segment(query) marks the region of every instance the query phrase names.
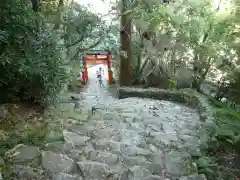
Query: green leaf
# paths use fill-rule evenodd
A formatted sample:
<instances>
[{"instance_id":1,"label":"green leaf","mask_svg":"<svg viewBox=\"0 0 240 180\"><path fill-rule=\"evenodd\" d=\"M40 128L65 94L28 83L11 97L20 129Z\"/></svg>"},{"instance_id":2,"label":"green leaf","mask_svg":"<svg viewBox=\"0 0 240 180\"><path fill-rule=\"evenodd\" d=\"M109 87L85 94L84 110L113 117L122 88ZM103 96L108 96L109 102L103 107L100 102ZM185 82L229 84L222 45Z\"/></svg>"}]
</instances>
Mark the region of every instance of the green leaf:
<instances>
[{"instance_id":1,"label":"green leaf","mask_svg":"<svg viewBox=\"0 0 240 180\"><path fill-rule=\"evenodd\" d=\"M2 42L7 43L7 39L9 35L6 31L4 31L0 30L0 42Z\"/></svg>"},{"instance_id":2,"label":"green leaf","mask_svg":"<svg viewBox=\"0 0 240 180\"><path fill-rule=\"evenodd\" d=\"M135 19L134 21L137 28L144 32L145 31L147 31L149 26L149 23L146 21L142 19Z\"/></svg>"}]
</instances>

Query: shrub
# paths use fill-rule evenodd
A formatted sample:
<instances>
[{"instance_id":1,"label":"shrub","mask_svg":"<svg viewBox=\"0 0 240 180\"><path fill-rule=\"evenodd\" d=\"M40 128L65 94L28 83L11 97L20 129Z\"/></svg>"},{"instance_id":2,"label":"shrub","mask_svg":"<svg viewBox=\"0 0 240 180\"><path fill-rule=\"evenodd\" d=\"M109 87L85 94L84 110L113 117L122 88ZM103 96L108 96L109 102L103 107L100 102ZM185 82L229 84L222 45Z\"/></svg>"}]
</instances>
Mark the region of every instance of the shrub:
<instances>
[{"instance_id":1,"label":"shrub","mask_svg":"<svg viewBox=\"0 0 240 180\"><path fill-rule=\"evenodd\" d=\"M61 88L65 81L65 72L63 68L61 68L62 62L60 55L61 48L58 44L59 39L57 35L53 32L51 27L37 13L33 12L31 8L26 6L26 4L22 4L20 0L4 0L0 2L0 10L1 14L0 19L1 23L0 28L0 69L1 73L0 80L0 90L1 94L0 103L19 100L24 101L29 101L43 105L47 105L53 102L55 102L57 93L61 90Z\"/></svg>"}]
</instances>

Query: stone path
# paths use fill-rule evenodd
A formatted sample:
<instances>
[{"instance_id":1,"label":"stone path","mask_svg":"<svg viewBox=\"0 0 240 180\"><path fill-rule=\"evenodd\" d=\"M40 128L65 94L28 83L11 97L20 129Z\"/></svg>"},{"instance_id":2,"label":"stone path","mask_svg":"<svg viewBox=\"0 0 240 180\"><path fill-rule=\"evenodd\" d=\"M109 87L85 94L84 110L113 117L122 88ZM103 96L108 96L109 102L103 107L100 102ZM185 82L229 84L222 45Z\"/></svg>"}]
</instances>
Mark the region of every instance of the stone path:
<instances>
[{"instance_id":1,"label":"stone path","mask_svg":"<svg viewBox=\"0 0 240 180\"><path fill-rule=\"evenodd\" d=\"M81 93L80 107L85 113L89 113L89 108L95 107L87 122L78 123L71 126L63 131L65 142L49 143L41 150L37 147L25 146L23 145L16 148L13 152L19 152L14 155L16 164L15 171L18 173L19 179L40 179L67 180L172 180L205 180L204 175L198 175L196 165L192 160L191 156L200 156L198 130L201 124L198 113L193 109L177 104L171 102L137 98L130 98L118 100L109 95L106 89L97 87L99 86L93 79L84 93ZM38 167L34 168L33 163L37 159L41 164L41 168ZM31 168L22 165L23 161L31 161Z\"/></svg>"}]
</instances>

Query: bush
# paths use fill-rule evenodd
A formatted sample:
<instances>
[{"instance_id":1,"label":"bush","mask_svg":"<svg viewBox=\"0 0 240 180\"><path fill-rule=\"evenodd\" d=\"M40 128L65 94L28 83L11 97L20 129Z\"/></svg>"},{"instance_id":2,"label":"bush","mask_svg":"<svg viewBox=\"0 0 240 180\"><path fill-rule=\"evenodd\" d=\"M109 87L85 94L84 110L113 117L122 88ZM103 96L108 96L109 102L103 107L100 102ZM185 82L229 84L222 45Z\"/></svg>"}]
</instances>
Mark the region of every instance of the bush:
<instances>
[{"instance_id":1,"label":"bush","mask_svg":"<svg viewBox=\"0 0 240 180\"><path fill-rule=\"evenodd\" d=\"M233 73L232 76L233 76L231 81L230 84L231 89L230 92L230 100L238 104L240 104L240 68L237 69L236 67L236 69Z\"/></svg>"},{"instance_id":2,"label":"bush","mask_svg":"<svg viewBox=\"0 0 240 180\"><path fill-rule=\"evenodd\" d=\"M228 148L232 149L233 147L237 145L239 137L240 137L239 128L240 130L240 120L239 122L240 117L240 113L231 108L226 104L216 100L212 99L209 100L209 101L213 107L214 113L214 117L217 128L217 138L220 144L220 148L228 149Z\"/></svg>"},{"instance_id":3,"label":"bush","mask_svg":"<svg viewBox=\"0 0 240 180\"><path fill-rule=\"evenodd\" d=\"M76 63L77 62L73 63L72 64L71 72L69 74L69 79L68 77L69 81L68 90L72 91L73 92L78 92L81 90L79 89L83 87L81 80L80 82L81 76L80 78L81 74L81 69L78 62Z\"/></svg>"},{"instance_id":4,"label":"bush","mask_svg":"<svg viewBox=\"0 0 240 180\"><path fill-rule=\"evenodd\" d=\"M238 160L237 158L240 151L240 135L239 131L240 127L240 113L229 107L228 104L218 101L211 97L209 97L209 102L212 107L214 115L214 120L216 127L216 131L215 133L216 137L209 141L208 146L208 152L207 157L201 157L197 162L198 167L199 169L199 173L204 173L209 180L236 180L239 173ZM212 147L211 143L215 141Z\"/></svg>"},{"instance_id":5,"label":"bush","mask_svg":"<svg viewBox=\"0 0 240 180\"><path fill-rule=\"evenodd\" d=\"M25 101L29 101L43 105L47 105L53 102L55 102L57 93L61 90L62 85L64 84L66 75L64 69L61 68L62 62L60 55L60 51L61 49L57 43L59 39L56 34L52 33L52 30L42 17L33 11L19 0L4 0L0 2L0 10L1 14L0 19L1 23L0 28L0 69L1 73L0 80L0 90L1 94L0 103L10 102L18 100Z\"/></svg>"}]
</instances>

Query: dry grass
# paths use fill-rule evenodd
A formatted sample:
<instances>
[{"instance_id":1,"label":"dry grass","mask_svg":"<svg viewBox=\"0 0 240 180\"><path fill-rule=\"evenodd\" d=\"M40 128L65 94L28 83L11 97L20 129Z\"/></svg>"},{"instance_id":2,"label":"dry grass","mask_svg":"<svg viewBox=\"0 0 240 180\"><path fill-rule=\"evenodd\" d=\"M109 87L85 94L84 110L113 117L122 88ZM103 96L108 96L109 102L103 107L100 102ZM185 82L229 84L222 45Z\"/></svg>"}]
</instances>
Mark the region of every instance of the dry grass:
<instances>
[{"instance_id":1,"label":"dry grass","mask_svg":"<svg viewBox=\"0 0 240 180\"><path fill-rule=\"evenodd\" d=\"M51 139L62 139L60 132L55 129L52 129L48 122L45 121L44 110L40 107L36 106L32 106L24 104L9 104L5 105L8 110L7 114L5 118L0 120L0 156L3 156L6 151L12 148L16 145L21 143L26 144L42 146L47 141L51 141ZM58 133L52 133L56 131Z\"/></svg>"}]
</instances>

